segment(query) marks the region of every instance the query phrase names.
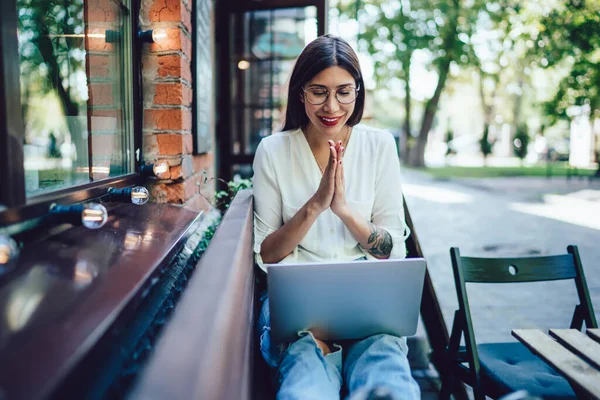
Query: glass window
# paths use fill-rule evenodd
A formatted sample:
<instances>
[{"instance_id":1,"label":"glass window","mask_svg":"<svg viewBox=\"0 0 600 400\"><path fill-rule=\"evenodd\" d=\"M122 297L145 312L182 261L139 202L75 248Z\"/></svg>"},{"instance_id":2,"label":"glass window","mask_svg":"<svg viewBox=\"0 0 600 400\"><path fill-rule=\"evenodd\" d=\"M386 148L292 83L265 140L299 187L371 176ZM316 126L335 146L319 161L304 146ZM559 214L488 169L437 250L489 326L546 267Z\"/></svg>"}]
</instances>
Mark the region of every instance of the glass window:
<instances>
[{"instance_id":1,"label":"glass window","mask_svg":"<svg viewBox=\"0 0 600 400\"><path fill-rule=\"evenodd\" d=\"M132 172L133 168L133 139L130 106L130 79L128 63L130 52L129 24L126 17L128 1L96 0L17 0L21 95L22 109L25 127L24 158L26 193L30 196Z\"/></svg>"},{"instance_id":2,"label":"glass window","mask_svg":"<svg viewBox=\"0 0 600 400\"><path fill-rule=\"evenodd\" d=\"M232 34L230 74L231 78L231 102L233 110L232 137L232 151L234 155L241 155L253 154L262 138L281 129L287 98L287 83L290 77L295 60L305 46L317 37L317 9L314 5L305 7L252 11L233 14L230 23Z\"/></svg>"}]
</instances>

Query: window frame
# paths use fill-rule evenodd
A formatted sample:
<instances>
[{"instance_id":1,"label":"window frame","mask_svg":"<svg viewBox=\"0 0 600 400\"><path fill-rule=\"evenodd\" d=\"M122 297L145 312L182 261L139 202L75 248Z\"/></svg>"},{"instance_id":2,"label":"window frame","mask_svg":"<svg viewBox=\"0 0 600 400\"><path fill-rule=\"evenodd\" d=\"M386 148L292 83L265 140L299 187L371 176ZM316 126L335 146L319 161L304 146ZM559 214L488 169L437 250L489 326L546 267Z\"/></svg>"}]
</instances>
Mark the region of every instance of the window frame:
<instances>
[{"instance_id":1,"label":"window frame","mask_svg":"<svg viewBox=\"0 0 600 400\"><path fill-rule=\"evenodd\" d=\"M27 197L25 189L24 157L23 142L25 135L23 118L21 114L20 72L20 62L18 50L17 23L17 0L8 0L0 3L0 81L3 85L0 89L0 172L0 227L18 224L40 217L48 212L49 206L53 203L67 204L85 201L104 195L109 187L123 187L141 183L142 179L138 172L143 157L142 134L143 125L142 114L143 110L142 89L141 53L143 44L138 37L140 0L120 1L122 16L125 20L123 28L128 31L129 38L125 40L123 54L130 55L123 60L122 70L124 74L124 92L123 101L126 106L124 114L125 122L132 136L127 139L133 146L131 152L133 172L118 176L90 182Z\"/></svg>"}]
</instances>

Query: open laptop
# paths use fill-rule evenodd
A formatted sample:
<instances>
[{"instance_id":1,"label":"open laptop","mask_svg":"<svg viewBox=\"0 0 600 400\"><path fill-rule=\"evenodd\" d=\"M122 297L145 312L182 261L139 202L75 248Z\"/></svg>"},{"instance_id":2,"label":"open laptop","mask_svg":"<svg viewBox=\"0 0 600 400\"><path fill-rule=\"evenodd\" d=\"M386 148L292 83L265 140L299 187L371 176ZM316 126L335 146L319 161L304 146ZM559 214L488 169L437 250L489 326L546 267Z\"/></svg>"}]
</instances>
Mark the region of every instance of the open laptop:
<instances>
[{"instance_id":1,"label":"open laptop","mask_svg":"<svg viewBox=\"0 0 600 400\"><path fill-rule=\"evenodd\" d=\"M274 343L297 340L299 331L310 330L321 340L358 339L381 333L392 334L398 336L410 336L416 333L426 266L425 260L421 258L357 261L333 263L275 264L267 265L269 301L271 322L271 335Z\"/></svg>"}]
</instances>

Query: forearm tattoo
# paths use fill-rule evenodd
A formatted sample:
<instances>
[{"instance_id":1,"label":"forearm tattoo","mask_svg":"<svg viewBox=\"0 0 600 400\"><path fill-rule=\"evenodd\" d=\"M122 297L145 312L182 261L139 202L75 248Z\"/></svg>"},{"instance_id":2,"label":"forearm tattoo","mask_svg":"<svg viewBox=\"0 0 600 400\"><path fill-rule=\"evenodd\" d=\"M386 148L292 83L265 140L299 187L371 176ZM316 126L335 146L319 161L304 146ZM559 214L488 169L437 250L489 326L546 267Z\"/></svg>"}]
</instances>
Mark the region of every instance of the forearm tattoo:
<instances>
[{"instance_id":1,"label":"forearm tattoo","mask_svg":"<svg viewBox=\"0 0 600 400\"><path fill-rule=\"evenodd\" d=\"M373 256L380 257L389 257L390 254L393 247L393 243L391 235L385 230L378 227L371 223L369 223L370 233L368 240L368 244L371 246L368 250Z\"/></svg>"}]
</instances>

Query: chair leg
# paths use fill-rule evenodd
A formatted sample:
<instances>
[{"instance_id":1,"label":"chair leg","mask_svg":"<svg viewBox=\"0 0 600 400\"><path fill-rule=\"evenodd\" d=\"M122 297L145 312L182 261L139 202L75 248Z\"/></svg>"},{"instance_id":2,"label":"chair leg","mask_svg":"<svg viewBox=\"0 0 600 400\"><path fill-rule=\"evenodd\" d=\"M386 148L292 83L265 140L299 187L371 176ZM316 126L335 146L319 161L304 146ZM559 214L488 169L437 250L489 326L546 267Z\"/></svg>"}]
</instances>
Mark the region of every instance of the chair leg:
<instances>
[{"instance_id":1,"label":"chair leg","mask_svg":"<svg viewBox=\"0 0 600 400\"><path fill-rule=\"evenodd\" d=\"M440 400L449 400L454 388L455 382L455 374L452 367L453 367L449 362L445 367L445 373L442 379L442 384L439 397Z\"/></svg>"},{"instance_id":2,"label":"chair leg","mask_svg":"<svg viewBox=\"0 0 600 400\"><path fill-rule=\"evenodd\" d=\"M481 382L476 381L474 385L473 384L474 399L477 400L486 400L486 397L483 390L482 391Z\"/></svg>"}]
</instances>

